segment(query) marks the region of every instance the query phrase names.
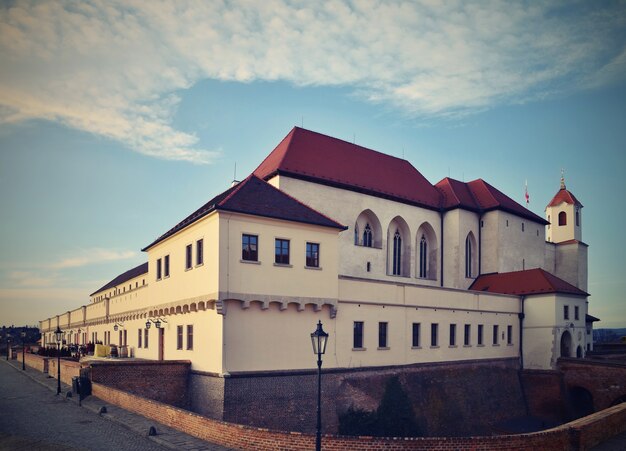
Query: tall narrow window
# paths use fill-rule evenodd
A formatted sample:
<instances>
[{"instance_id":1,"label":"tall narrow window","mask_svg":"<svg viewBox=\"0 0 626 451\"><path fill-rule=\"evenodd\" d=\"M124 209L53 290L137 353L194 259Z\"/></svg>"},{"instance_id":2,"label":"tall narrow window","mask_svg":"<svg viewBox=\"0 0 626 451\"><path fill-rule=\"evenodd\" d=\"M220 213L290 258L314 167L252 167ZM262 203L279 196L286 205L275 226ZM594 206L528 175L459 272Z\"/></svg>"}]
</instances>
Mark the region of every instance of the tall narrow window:
<instances>
[{"instance_id":1,"label":"tall narrow window","mask_svg":"<svg viewBox=\"0 0 626 451\"><path fill-rule=\"evenodd\" d=\"M477 330L477 345L479 346L483 346L484 342L483 339L484 331L483 333L484 327L482 324L479 324Z\"/></svg>"},{"instance_id":2,"label":"tall narrow window","mask_svg":"<svg viewBox=\"0 0 626 451\"><path fill-rule=\"evenodd\" d=\"M498 338L499 330L499 326L497 325L493 325L493 339L492 344L494 345L498 345L499 341L499 336Z\"/></svg>"},{"instance_id":3,"label":"tall narrow window","mask_svg":"<svg viewBox=\"0 0 626 451\"><path fill-rule=\"evenodd\" d=\"M258 261L258 236L254 235L242 234L242 260L247 261Z\"/></svg>"},{"instance_id":4,"label":"tall narrow window","mask_svg":"<svg viewBox=\"0 0 626 451\"><path fill-rule=\"evenodd\" d=\"M147 329L144 329L144 348L146 348L146 350L149 346L149 329L145 328Z\"/></svg>"},{"instance_id":5,"label":"tall narrow window","mask_svg":"<svg viewBox=\"0 0 626 451\"><path fill-rule=\"evenodd\" d=\"M510 345L512 344L512 327L513 326L509 325L507 327L507 344Z\"/></svg>"},{"instance_id":6,"label":"tall narrow window","mask_svg":"<svg viewBox=\"0 0 626 451\"><path fill-rule=\"evenodd\" d=\"M290 244L289 240L283 239L275 239L275 263L288 265L290 262Z\"/></svg>"},{"instance_id":7,"label":"tall narrow window","mask_svg":"<svg viewBox=\"0 0 626 451\"><path fill-rule=\"evenodd\" d=\"M185 269L188 270L192 268L192 245L188 244L186 247Z\"/></svg>"},{"instance_id":8,"label":"tall narrow window","mask_svg":"<svg viewBox=\"0 0 626 451\"><path fill-rule=\"evenodd\" d=\"M315 243L311 243L307 242L306 245L306 267L312 267L319 268L319 244Z\"/></svg>"},{"instance_id":9,"label":"tall narrow window","mask_svg":"<svg viewBox=\"0 0 626 451\"><path fill-rule=\"evenodd\" d=\"M367 223L364 230L363 235L363 246L368 247L372 247L372 232L369 223Z\"/></svg>"},{"instance_id":10,"label":"tall narrow window","mask_svg":"<svg viewBox=\"0 0 626 451\"><path fill-rule=\"evenodd\" d=\"M575 306L574 309L574 318L575 320L579 320L579 306Z\"/></svg>"},{"instance_id":11,"label":"tall narrow window","mask_svg":"<svg viewBox=\"0 0 626 451\"><path fill-rule=\"evenodd\" d=\"M464 329L464 346L470 346L471 342L471 325L469 324L465 324Z\"/></svg>"},{"instance_id":12,"label":"tall narrow window","mask_svg":"<svg viewBox=\"0 0 626 451\"><path fill-rule=\"evenodd\" d=\"M187 325L187 338L186 349L189 350L193 350L193 325Z\"/></svg>"},{"instance_id":13,"label":"tall narrow window","mask_svg":"<svg viewBox=\"0 0 626 451\"><path fill-rule=\"evenodd\" d=\"M183 327L182 325L178 325L177 328L177 350L182 350L183 348Z\"/></svg>"},{"instance_id":14,"label":"tall narrow window","mask_svg":"<svg viewBox=\"0 0 626 451\"><path fill-rule=\"evenodd\" d=\"M431 323L431 347L437 347L438 345L438 325L437 323L433 323L432 325Z\"/></svg>"},{"instance_id":15,"label":"tall narrow window","mask_svg":"<svg viewBox=\"0 0 626 451\"><path fill-rule=\"evenodd\" d=\"M168 255L167 254L164 258L164 277L169 277L170 273L170 256Z\"/></svg>"},{"instance_id":16,"label":"tall narrow window","mask_svg":"<svg viewBox=\"0 0 626 451\"><path fill-rule=\"evenodd\" d=\"M353 324L353 348L358 349L362 349L363 347L363 335L364 323L361 321L355 321Z\"/></svg>"},{"instance_id":17,"label":"tall narrow window","mask_svg":"<svg viewBox=\"0 0 626 451\"><path fill-rule=\"evenodd\" d=\"M379 322L379 332L378 347L381 348L387 348L388 346L388 338L387 334L388 330L388 323L386 322Z\"/></svg>"},{"instance_id":18,"label":"tall narrow window","mask_svg":"<svg viewBox=\"0 0 626 451\"><path fill-rule=\"evenodd\" d=\"M450 328L449 343L450 346L456 346L456 324L450 324Z\"/></svg>"},{"instance_id":19,"label":"tall narrow window","mask_svg":"<svg viewBox=\"0 0 626 451\"><path fill-rule=\"evenodd\" d=\"M354 231L354 244L357 245L359 244L359 231L358 224L355 224Z\"/></svg>"},{"instance_id":20,"label":"tall narrow window","mask_svg":"<svg viewBox=\"0 0 626 451\"><path fill-rule=\"evenodd\" d=\"M576 226L580 226L580 213L578 208L576 208L575 215L575 222Z\"/></svg>"},{"instance_id":21,"label":"tall narrow window","mask_svg":"<svg viewBox=\"0 0 626 451\"><path fill-rule=\"evenodd\" d=\"M203 239L200 239L196 241L196 265L198 266L203 264Z\"/></svg>"},{"instance_id":22,"label":"tall narrow window","mask_svg":"<svg viewBox=\"0 0 626 451\"><path fill-rule=\"evenodd\" d=\"M412 347L420 347L420 323L413 323L412 326Z\"/></svg>"},{"instance_id":23,"label":"tall narrow window","mask_svg":"<svg viewBox=\"0 0 626 451\"><path fill-rule=\"evenodd\" d=\"M401 255L402 239L400 234L398 230L396 229L393 240L393 252L392 275L401 275Z\"/></svg>"},{"instance_id":24,"label":"tall narrow window","mask_svg":"<svg viewBox=\"0 0 626 451\"><path fill-rule=\"evenodd\" d=\"M472 277L472 243L469 235L468 235L465 242L465 276L468 278Z\"/></svg>"},{"instance_id":25,"label":"tall narrow window","mask_svg":"<svg viewBox=\"0 0 626 451\"><path fill-rule=\"evenodd\" d=\"M565 320L569 320L569 307L568 305L564 305L563 310L563 316Z\"/></svg>"},{"instance_id":26,"label":"tall narrow window","mask_svg":"<svg viewBox=\"0 0 626 451\"><path fill-rule=\"evenodd\" d=\"M427 278L427 242L423 234L420 241L419 274L419 278Z\"/></svg>"},{"instance_id":27,"label":"tall narrow window","mask_svg":"<svg viewBox=\"0 0 626 451\"><path fill-rule=\"evenodd\" d=\"M162 259L157 259L156 266L156 279L159 280L162 278Z\"/></svg>"},{"instance_id":28,"label":"tall narrow window","mask_svg":"<svg viewBox=\"0 0 626 451\"><path fill-rule=\"evenodd\" d=\"M567 216L566 212L562 211L558 213L558 224L559 226L563 226L567 225Z\"/></svg>"},{"instance_id":29,"label":"tall narrow window","mask_svg":"<svg viewBox=\"0 0 626 451\"><path fill-rule=\"evenodd\" d=\"M142 329L138 329L138 348L142 348Z\"/></svg>"}]
</instances>

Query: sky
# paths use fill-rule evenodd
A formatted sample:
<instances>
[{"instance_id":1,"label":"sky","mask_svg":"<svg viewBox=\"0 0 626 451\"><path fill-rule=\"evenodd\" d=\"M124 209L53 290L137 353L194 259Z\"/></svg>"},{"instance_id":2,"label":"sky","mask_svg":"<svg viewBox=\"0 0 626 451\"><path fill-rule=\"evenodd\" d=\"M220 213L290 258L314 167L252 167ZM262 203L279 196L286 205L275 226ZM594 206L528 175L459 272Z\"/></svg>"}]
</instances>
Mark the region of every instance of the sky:
<instances>
[{"instance_id":1,"label":"sky","mask_svg":"<svg viewBox=\"0 0 626 451\"><path fill-rule=\"evenodd\" d=\"M594 327L626 327L626 240L623 234L626 212L622 198L626 190L626 1L410 1L153 1L0 1L0 325L28 325L88 303L90 294L122 272L148 260L141 249L215 195L247 176L295 125L409 160L433 184L447 176L464 181L482 178L522 204L527 182L531 210L544 217L544 208L558 190L562 169L567 187L582 202L583 241L589 244L589 312L603 320Z\"/></svg>"}]
</instances>

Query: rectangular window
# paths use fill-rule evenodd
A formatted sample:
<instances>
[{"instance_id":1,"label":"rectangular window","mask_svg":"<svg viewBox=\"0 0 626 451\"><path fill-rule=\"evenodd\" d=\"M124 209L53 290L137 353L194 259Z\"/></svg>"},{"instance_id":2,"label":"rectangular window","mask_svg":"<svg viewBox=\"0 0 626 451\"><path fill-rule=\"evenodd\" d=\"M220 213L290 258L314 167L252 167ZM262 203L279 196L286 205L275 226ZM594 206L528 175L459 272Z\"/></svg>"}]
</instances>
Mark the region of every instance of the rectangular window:
<instances>
[{"instance_id":1,"label":"rectangular window","mask_svg":"<svg viewBox=\"0 0 626 451\"><path fill-rule=\"evenodd\" d=\"M450 328L449 345L452 346L456 346L456 324L450 324Z\"/></svg>"},{"instance_id":2,"label":"rectangular window","mask_svg":"<svg viewBox=\"0 0 626 451\"><path fill-rule=\"evenodd\" d=\"M433 323L432 325L431 323L431 347L437 347L438 345L438 325L437 323Z\"/></svg>"},{"instance_id":3,"label":"rectangular window","mask_svg":"<svg viewBox=\"0 0 626 451\"><path fill-rule=\"evenodd\" d=\"M190 244L189 243L186 247L186 252L185 269L188 270L192 268L192 245Z\"/></svg>"},{"instance_id":4,"label":"rectangular window","mask_svg":"<svg viewBox=\"0 0 626 451\"><path fill-rule=\"evenodd\" d=\"M413 323L412 326L412 346L415 347L420 347L420 323Z\"/></svg>"},{"instance_id":5,"label":"rectangular window","mask_svg":"<svg viewBox=\"0 0 626 451\"><path fill-rule=\"evenodd\" d=\"M388 346L387 336L388 324L387 322L379 322L379 330L378 347L381 348L387 348Z\"/></svg>"},{"instance_id":6,"label":"rectangular window","mask_svg":"<svg viewBox=\"0 0 626 451\"><path fill-rule=\"evenodd\" d=\"M575 306L574 309L574 318L575 320L579 320L579 306Z\"/></svg>"},{"instance_id":7,"label":"rectangular window","mask_svg":"<svg viewBox=\"0 0 626 451\"><path fill-rule=\"evenodd\" d=\"M193 325L187 325L187 344L186 349L189 350L193 350Z\"/></svg>"},{"instance_id":8,"label":"rectangular window","mask_svg":"<svg viewBox=\"0 0 626 451\"><path fill-rule=\"evenodd\" d=\"M144 329L144 348L146 348L146 350L149 346L149 329L145 328L147 329Z\"/></svg>"},{"instance_id":9,"label":"rectangular window","mask_svg":"<svg viewBox=\"0 0 626 451\"><path fill-rule=\"evenodd\" d=\"M164 258L164 277L169 277L170 273L170 256L168 255L167 254Z\"/></svg>"},{"instance_id":10,"label":"rectangular window","mask_svg":"<svg viewBox=\"0 0 626 451\"><path fill-rule=\"evenodd\" d=\"M512 327L513 326L509 325L507 327L507 344L510 345L512 344Z\"/></svg>"},{"instance_id":11,"label":"rectangular window","mask_svg":"<svg viewBox=\"0 0 626 451\"><path fill-rule=\"evenodd\" d=\"M564 318L565 320L569 320L569 307L568 305L564 305L563 312Z\"/></svg>"},{"instance_id":12,"label":"rectangular window","mask_svg":"<svg viewBox=\"0 0 626 451\"><path fill-rule=\"evenodd\" d=\"M162 278L162 261L161 259L157 259L156 268L156 279L159 280Z\"/></svg>"},{"instance_id":13,"label":"rectangular window","mask_svg":"<svg viewBox=\"0 0 626 451\"><path fill-rule=\"evenodd\" d=\"M499 326L497 325L493 325L493 339L492 344L494 345L498 345L499 340L498 339Z\"/></svg>"},{"instance_id":14,"label":"rectangular window","mask_svg":"<svg viewBox=\"0 0 626 451\"><path fill-rule=\"evenodd\" d=\"M470 346L471 342L471 325L469 324L465 324L464 329L464 345L466 346Z\"/></svg>"},{"instance_id":15,"label":"rectangular window","mask_svg":"<svg viewBox=\"0 0 626 451\"><path fill-rule=\"evenodd\" d=\"M138 329L138 348L142 348L142 329Z\"/></svg>"},{"instance_id":16,"label":"rectangular window","mask_svg":"<svg viewBox=\"0 0 626 451\"><path fill-rule=\"evenodd\" d=\"M202 265L203 263L203 239L200 239L196 241L196 265Z\"/></svg>"},{"instance_id":17,"label":"rectangular window","mask_svg":"<svg viewBox=\"0 0 626 451\"><path fill-rule=\"evenodd\" d=\"M242 260L249 261L258 261L258 236L252 235L242 234Z\"/></svg>"},{"instance_id":18,"label":"rectangular window","mask_svg":"<svg viewBox=\"0 0 626 451\"><path fill-rule=\"evenodd\" d=\"M289 240L283 239L275 239L275 264L283 264L288 265L290 261L290 255L289 248L290 244Z\"/></svg>"},{"instance_id":19,"label":"rectangular window","mask_svg":"<svg viewBox=\"0 0 626 451\"><path fill-rule=\"evenodd\" d=\"M363 347L363 335L364 323L361 321L355 321L353 327L353 348L358 349L362 349Z\"/></svg>"},{"instance_id":20,"label":"rectangular window","mask_svg":"<svg viewBox=\"0 0 626 451\"><path fill-rule=\"evenodd\" d=\"M306 245L306 267L312 267L319 268L319 244L315 243L311 243L307 242Z\"/></svg>"},{"instance_id":21,"label":"rectangular window","mask_svg":"<svg viewBox=\"0 0 626 451\"><path fill-rule=\"evenodd\" d=\"M478 325L477 334L477 344L478 346L482 346L484 344L483 339L483 332L484 326L481 324Z\"/></svg>"},{"instance_id":22,"label":"rectangular window","mask_svg":"<svg viewBox=\"0 0 626 451\"><path fill-rule=\"evenodd\" d=\"M177 327L177 350L182 350L183 348L183 327L184 326L180 325L178 326Z\"/></svg>"}]
</instances>

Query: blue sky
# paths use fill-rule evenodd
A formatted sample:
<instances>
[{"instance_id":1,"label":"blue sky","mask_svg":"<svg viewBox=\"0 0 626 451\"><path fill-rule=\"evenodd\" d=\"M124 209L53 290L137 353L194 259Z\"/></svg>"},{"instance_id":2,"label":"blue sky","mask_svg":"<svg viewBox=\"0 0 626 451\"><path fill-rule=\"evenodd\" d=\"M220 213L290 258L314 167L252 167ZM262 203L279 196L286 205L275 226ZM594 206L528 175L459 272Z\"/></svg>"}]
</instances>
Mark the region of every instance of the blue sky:
<instances>
[{"instance_id":1,"label":"blue sky","mask_svg":"<svg viewBox=\"0 0 626 451\"><path fill-rule=\"evenodd\" d=\"M210 198L228 187L236 164L239 180L251 172L295 124L409 160L432 184L447 176L468 181L481 177L521 203L526 179L531 199L530 208L539 215L558 189L561 167L565 170L566 185L583 203L583 240L589 244L590 313L603 319L596 327L625 327L626 245L622 230L626 215L621 198L626 192L626 2L374 2L300 2L271 1L215 2L100 1L82 2L11 1L0 4L0 206L2 213L0 241L0 324L28 324L87 303L89 294L120 273L146 260L140 249Z\"/></svg>"}]
</instances>

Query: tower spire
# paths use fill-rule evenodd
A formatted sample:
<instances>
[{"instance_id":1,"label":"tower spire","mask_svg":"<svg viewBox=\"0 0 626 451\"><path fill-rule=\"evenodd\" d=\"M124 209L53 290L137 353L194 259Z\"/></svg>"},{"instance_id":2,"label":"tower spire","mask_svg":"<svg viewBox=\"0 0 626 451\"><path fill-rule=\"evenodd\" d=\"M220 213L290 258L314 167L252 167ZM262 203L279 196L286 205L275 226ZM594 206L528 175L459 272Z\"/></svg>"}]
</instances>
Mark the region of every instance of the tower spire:
<instances>
[{"instance_id":1,"label":"tower spire","mask_svg":"<svg viewBox=\"0 0 626 451\"><path fill-rule=\"evenodd\" d=\"M561 171L560 188L561 189L566 189L564 177L564 170L562 167Z\"/></svg>"}]
</instances>

